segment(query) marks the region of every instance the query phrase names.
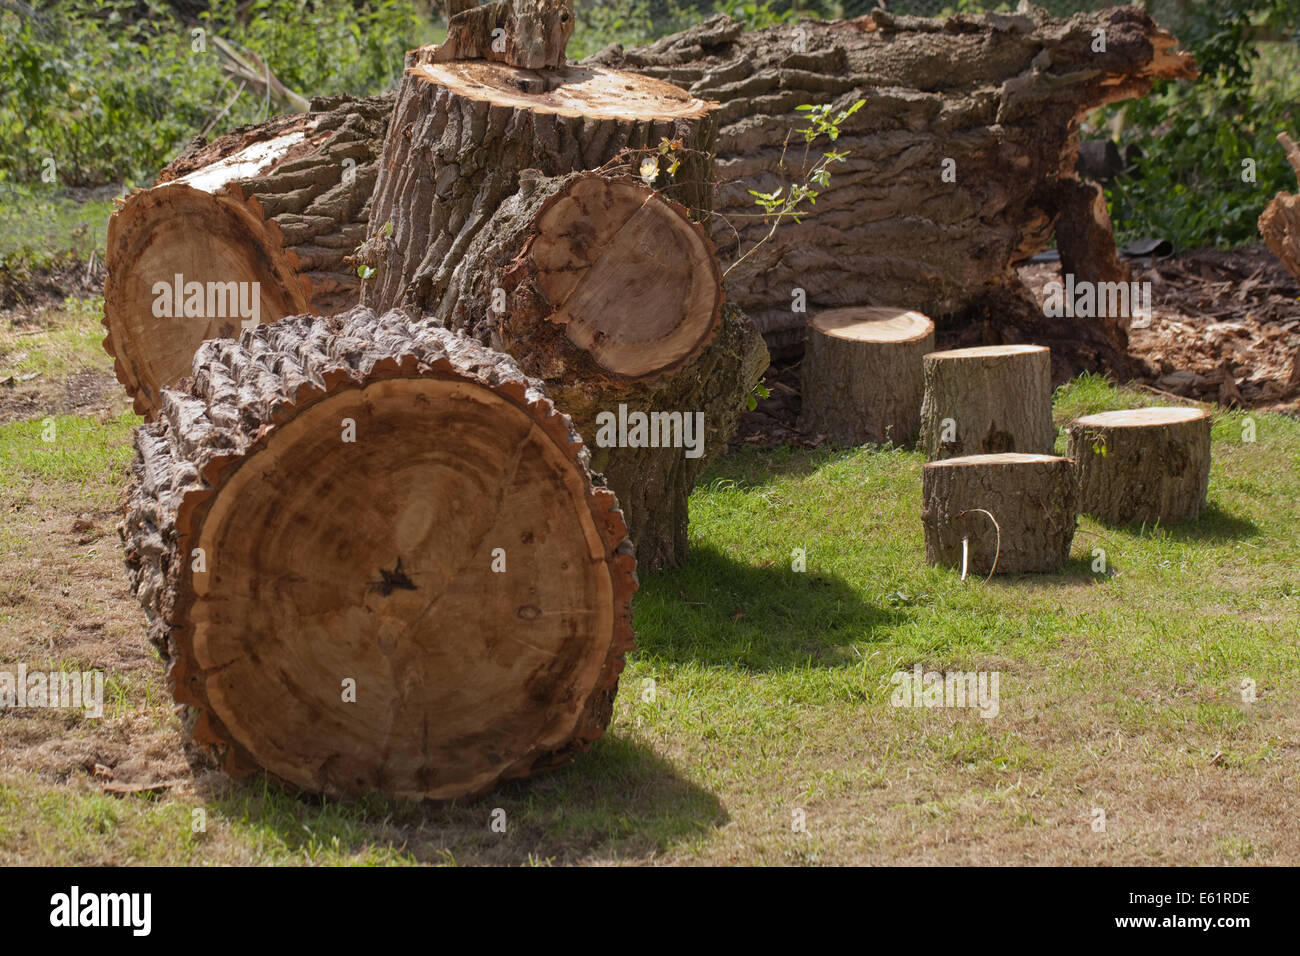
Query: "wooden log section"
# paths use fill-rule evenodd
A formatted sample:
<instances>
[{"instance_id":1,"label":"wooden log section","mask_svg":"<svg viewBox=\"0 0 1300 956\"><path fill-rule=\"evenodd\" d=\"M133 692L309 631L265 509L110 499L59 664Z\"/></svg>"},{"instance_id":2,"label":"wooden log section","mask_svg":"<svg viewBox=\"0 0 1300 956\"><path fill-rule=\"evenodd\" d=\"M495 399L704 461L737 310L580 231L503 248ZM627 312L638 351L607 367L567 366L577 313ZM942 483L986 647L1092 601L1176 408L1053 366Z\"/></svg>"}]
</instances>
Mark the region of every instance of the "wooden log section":
<instances>
[{"instance_id":1,"label":"wooden log section","mask_svg":"<svg viewBox=\"0 0 1300 956\"><path fill-rule=\"evenodd\" d=\"M1074 190L1080 121L1100 105L1148 93L1155 79L1195 76L1193 60L1143 10L1127 5L1054 20L1040 10L928 18L903 16L882 10L852 20L789 22L754 31L721 14L646 46L626 50L613 45L584 62L645 74L719 103L714 238L725 265L748 250L767 232L749 190L768 192L797 181L801 162L796 150L782 148L791 132L808 126L800 104L830 104L837 111L862 98L866 104L846 122L833 148L850 153L845 163L830 166L831 182L797 224L789 223L727 276L731 299L753 317L774 350L802 348L804 316L791 310L793 289L805 290L809 310L904 303L936 319L941 331L970 325L966 310L1019 285L1015 264L1048 247L1059 216L1072 217L1076 205L1059 201L1057 185L1066 181ZM991 309L988 341L1040 341L1121 363L1122 325L1107 321L1047 320L1040 311ZM1105 37L1105 51L1096 49L1097 30Z\"/></svg>"},{"instance_id":2,"label":"wooden log section","mask_svg":"<svg viewBox=\"0 0 1300 956\"><path fill-rule=\"evenodd\" d=\"M630 600L636 586L635 564L614 494L592 484L583 447L566 419L508 357L429 323L360 309L335 318L295 317L201 347L184 391L165 390L158 420L137 430L133 484L122 529L128 566L177 701L187 706L193 740L223 755L225 768L237 775L261 769L302 790L339 796L375 792L397 799L457 799L569 760L600 736L608 722L625 653L632 647Z\"/></svg>"},{"instance_id":3,"label":"wooden log section","mask_svg":"<svg viewBox=\"0 0 1300 956\"><path fill-rule=\"evenodd\" d=\"M1211 456L1211 421L1208 412L1192 407L1154 407L1107 412L1081 417L1070 424L1067 455L1074 460L1080 489L1080 511L1108 524L1123 525L1138 521L1165 524L1198 518L1206 504Z\"/></svg>"},{"instance_id":4,"label":"wooden log section","mask_svg":"<svg viewBox=\"0 0 1300 956\"><path fill-rule=\"evenodd\" d=\"M1054 447L1056 431L1052 418L1051 360L1049 348L1033 345L1008 345L965 348L931 353L923 358L924 396L921 413L920 444L929 460L980 454L1011 452L1050 454Z\"/></svg>"},{"instance_id":5,"label":"wooden log section","mask_svg":"<svg viewBox=\"0 0 1300 956\"><path fill-rule=\"evenodd\" d=\"M925 316L910 310L881 307L858 307L821 312L810 321L802 366L802 396L801 430L810 435L825 435L834 443L847 446L890 441L900 445L915 442L920 428L920 411L923 398L922 358L934 348L934 324Z\"/></svg>"},{"instance_id":6,"label":"wooden log section","mask_svg":"<svg viewBox=\"0 0 1300 956\"><path fill-rule=\"evenodd\" d=\"M922 516L927 562L960 570L963 565L963 539L966 543L966 573L984 575L1058 571L1068 558L1077 520L1078 495L1071 463L1067 458L1039 454L1002 453L956 457L924 464Z\"/></svg>"},{"instance_id":7,"label":"wooden log section","mask_svg":"<svg viewBox=\"0 0 1300 956\"><path fill-rule=\"evenodd\" d=\"M466 332L513 354L525 371L561 385L581 383L607 390L611 381L653 380L681 369L709 343L720 324L724 297L720 269L706 233L683 208L640 182L588 172L543 179L525 172L520 192L502 205L457 266L437 311L450 328Z\"/></svg>"},{"instance_id":8,"label":"wooden log section","mask_svg":"<svg viewBox=\"0 0 1300 956\"><path fill-rule=\"evenodd\" d=\"M502 204L462 257L436 310L440 319L451 328L511 354L525 372L543 380L556 406L570 415L592 454L592 466L619 496L642 568L676 566L687 556L687 498L703 468L728 445L749 392L767 365L767 354L757 330L739 310L724 308L720 272L707 236L682 207L644 184L590 172L541 179L527 170L518 193ZM654 437L654 446L601 445L601 414L618 415L621 406L625 412L703 417L699 454Z\"/></svg>"},{"instance_id":9,"label":"wooden log section","mask_svg":"<svg viewBox=\"0 0 1300 956\"><path fill-rule=\"evenodd\" d=\"M1274 197L1259 218L1258 228L1269 249L1283 264L1291 274L1300 280L1300 195L1283 192ZM1285 151L1288 160L1300 183L1300 149L1287 134L1283 133L1276 137ZM1295 367L1300 371L1300 359Z\"/></svg>"},{"instance_id":10,"label":"wooden log section","mask_svg":"<svg viewBox=\"0 0 1300 956\"><path fill-rule=\"evenodd\" d=\"M332 98L312 101L312 111L241 129L208 143L199 137L162 172L156 186L130 194L109 221L104 316L106 350L115 357L116 376L133 398L136 412L151 418L160 406L162 388L188 374L195 350L204 339L236 335L253 310L240 308L240 301L257 304L256 320L265 323L308 311L329 314L355 306L361 293L355 267L344 261L364 239L378 160L394 98L390 95L365 99ZM177 315L174 295L165 292L172 308L157 308L160 283L173 286L181 275L183 314ZM185 287L203 289L197 299L185 293Z\"/></svg>"},{"instance_id":11,"label":"wooden log section","mask_svg":"<svg viewBox=\"0 0 1300 956\"><path fill-rule=\"evenodd\" d=\"M604 166L636 171L664 140L679 141L681 165L670 178L665 167L651 181L669 197L704 217L711 208L711 151L714 133L709 104L663 82L601 68L565 68L537 71L481 60L433 62L437 48L424 48L408 55L408 68L399 92L376 192L367 242L357 261L376 270L363 289L363 302L376 309L432 307L443 298L452 274L474 238L491 221L499 206L519 189L520 171L532 168L547 177Z\"/></svg>"}]
</instances>

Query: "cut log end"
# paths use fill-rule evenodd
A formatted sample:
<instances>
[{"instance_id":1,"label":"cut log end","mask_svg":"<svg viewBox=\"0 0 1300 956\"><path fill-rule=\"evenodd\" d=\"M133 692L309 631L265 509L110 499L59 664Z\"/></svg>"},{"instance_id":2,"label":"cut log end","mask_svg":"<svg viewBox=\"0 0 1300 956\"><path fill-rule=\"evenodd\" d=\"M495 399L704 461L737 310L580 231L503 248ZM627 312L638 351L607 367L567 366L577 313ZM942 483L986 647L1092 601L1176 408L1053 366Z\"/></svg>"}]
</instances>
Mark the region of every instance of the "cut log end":
<instances>
[{"instance_id":1,"label":"cut log end","mask_svg":"<svg viewBox=\"0 0 1300 956\"><path fill-rule=\"evenodd\" d=\"M635 587L634 562L613 494L594 487L570 424L506 357L426 325L360 312L342 333L322 320L290 319L259 335L204 346L188 395L168 392L164 416L138 436L139 462L125 529L128 559L178 699L203 711L195 737L225 751L228 770L262 769L305 791L350 795L376 792L405 799L450 799L484 792L501 780L524 776L581 752L604 731L631 634L629 601ZM260 373L272 363L286 375L284 387Z\"/></svg>"},{"instance_id":2,"label":"cut log end","mask_svg":"<svg viewBox=\"0 0 1300 956\"><path fill-rule=\"evenodd\" d=\"M244 322L268 323L307 310L311 285L299 275L293 257L281 248L278 231L263 219L259 209L228 190L210 193L182 184L134 193L110 220L104 318L106 351L115 357L117 375L132 397L136 412L151 418L160 406L162 388L189 374L195 351L205 339L237 336Z\"/></svg>"},{"instance_id":3,"label":"cut log end","mask_svg":"<svg viewBox=\"0 0 1300 956\"><path fill-rule=\"evenodd\" d=\"M848 341L887 344L919 342L933 334L934 326L930 319L918 312L884 307L857 307L831 310L819 313L809 323L812 329L823 334Z\"/></svg>"},{"instance_id":4,"label":"cut log end","mask_svg":"<svg viewBox=\"0 0 1300 956\"><path fill-rule=\"evenodd\" d=\"M588 174L578 177L548 201L538 217L529 252L537 288L556 309L546 320L565 328L568 339L609 375L636 380L656 378L681 366L706 346L719 325L724 295L721 274L712 246L701 227L690 219L685 210L640 184Z\"/></svg>"},{"instance_id":5,"label":"cut log end","mask_svg":"<svg viewBox=\"0 0 1300 956\"><path fill-rule=\"evenodd\" d=\"M718 104L696 98L673 85L647 77L598 67L565 67L542 71L524 69L507 64L478 60L434 62L417 50L416 61L407 71L411 76L446 89L468 99L516 109L571 118L581 117L633 121L705 118Z\"/></svg>"}]
</instances>

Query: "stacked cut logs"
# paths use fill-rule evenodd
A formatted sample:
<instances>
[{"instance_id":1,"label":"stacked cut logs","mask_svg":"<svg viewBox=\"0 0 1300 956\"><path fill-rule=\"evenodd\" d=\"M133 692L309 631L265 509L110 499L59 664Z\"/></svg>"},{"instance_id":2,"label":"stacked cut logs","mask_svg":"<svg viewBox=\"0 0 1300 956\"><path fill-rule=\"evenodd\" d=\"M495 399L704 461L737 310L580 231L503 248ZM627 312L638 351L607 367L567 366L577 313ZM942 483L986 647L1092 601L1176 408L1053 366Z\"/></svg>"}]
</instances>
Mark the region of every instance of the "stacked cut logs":
<instances>
[{"instance_id":1,"label":"stacked cut logs","mask_svg":"<svg viewBox=\"0 0 1300 956\"><path fill-rule=\"evenodd\" d=\"M773 348L800 343L803 316L792 312L792 294L803 288L810 311L847 306L904 304L941 320L964 311L987 314L991 342L1038 340L1086 365L1122 368L1126 360L1126 322L1050 323L1026 300L1012 266L1047 246L1055 226L1082 279L1110 279L1105 259L1095 260L1089 250L1115 246L1094 186L1082 185L1075 176L1079 121L1096 106L1148 92L1155 78L1194 76L1193 64L1141 9L1125 6L1053 20L1040 11L929 19L878 12L852 21L789 23L751 32L723 15L635 50L610 47L588 61L660 78L720 103L715 236L724 261L752 248L769 227L754 213L752 190L765 193L798 181L804 144L796 131L809 126L801 104L831 104L838 112L861 98L866 104L847 121L833 148L850 153L844 164L832 164L830 189L728 275L733 300L755 319Z\"/></svg>"},{"instance_id":2,"label":"stacked cut logs","mask_svg":"<svg viewBox=\"0 0 1300 956\"><path fill-rule=\"evenodd\" d=\"M135 478L122 531L132 578L192 737L234 774L262 770L306 791L442 799L472 795L572 758L605 730L630 634L637 549L648 566L680 562L686 551L686 497L705 462L724 447L767 358L759 332L726 300L712 243L699 221L711 204L712 105L659 81L604 69L573 71L560 65L573 14L569 0L527 0L457 13L447 47L413 52L381 144L329 135L351 122L316 112L188 151L159 186L133 197L115 219L109 342L127 364L144 355L152 376L135 397L155 419L137 432ZM173 278L260 290L270 304L237 342L228 337L242 320L216 325L200 298L179 329L149 319L149 283ZM609 441L604 418L653 412L650 435ZM360 149L375 189L342 190L341 161ZM486 30L507 23L506 56L461 60L488 50ZM340 281L325 306L319 272L364 276L360 289ZM292 314L332 310L360 294L365 304L333 317Z\"/></svg>"}]
</instances>

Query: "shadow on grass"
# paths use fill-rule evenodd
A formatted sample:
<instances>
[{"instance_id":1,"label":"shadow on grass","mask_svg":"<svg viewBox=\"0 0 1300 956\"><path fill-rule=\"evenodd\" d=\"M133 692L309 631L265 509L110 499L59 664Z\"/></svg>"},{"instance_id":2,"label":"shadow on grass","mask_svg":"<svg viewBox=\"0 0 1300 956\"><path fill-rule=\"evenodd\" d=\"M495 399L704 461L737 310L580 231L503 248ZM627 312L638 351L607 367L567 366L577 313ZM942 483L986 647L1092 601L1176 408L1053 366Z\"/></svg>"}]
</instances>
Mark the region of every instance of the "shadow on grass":
<instances>
[{"instance_id":1,"label":"shadow on grass","mask_svg":"<svg viewBox=\"0 0 1300 956\"><path fill-rule=\"evenodd\" d=\"M359 857L362 862L402 862L506 865L639 858L662 853L725 824L729 818L716 796L679 776L675 769L644 744L609 734L570 766L504 785L479 800L448 804L400 804L378 797L341 801L296 795L273 782L262 780L212 783L210 815L256 843L270 841L296 860L335 862L340 854ZM493 829L494 819L504 822L505 833Z\"/></svg>"},{"instance_id":2,"label":"shadow on grass","mask_svg":"<svg viewBox=\"0 0 1300 956\"><path fill-rule=\"evenodd\" d=\"M653 574L645 579L634 603L637 655L668 662L691 662L760 671L796 667L836 667L859 661L846 646L864 640L884 640L884 632L905 619L899 611L869 604L861 593L836 575L793 571L788 563L763 567L745 564L706 544L696 544L685 568Z\"/></svg>"},{"instance_id":3,"label":"shadow on grass","mask_svg":"<svg viewBox=\"0 0 1300 956\"><path fill-rule=\"evenodd\" d=\"M1174 541L1222 543L1254 537L1261 533L1260 527L1249 518L1233 514L1223 509L1216 503L1210 503L1197 519L1161 526L1158 531ZM1145 529L1140 521L1121 526L1109 526L1111 530L1128 532L1136 536L1150 535L1154 533L1152 525L1148 524Z\"/></svg>"}]
</instances>

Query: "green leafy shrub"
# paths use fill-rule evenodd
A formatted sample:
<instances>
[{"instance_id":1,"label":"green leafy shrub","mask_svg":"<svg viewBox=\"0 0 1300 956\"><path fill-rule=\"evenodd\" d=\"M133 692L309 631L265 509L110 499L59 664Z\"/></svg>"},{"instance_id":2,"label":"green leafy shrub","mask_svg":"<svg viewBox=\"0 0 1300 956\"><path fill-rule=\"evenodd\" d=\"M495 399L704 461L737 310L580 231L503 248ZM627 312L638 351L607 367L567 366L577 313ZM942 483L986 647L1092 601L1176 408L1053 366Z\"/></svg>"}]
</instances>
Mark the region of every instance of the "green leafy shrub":
<instances>
[{"instance_id":1,"label":"green leafy shrub","mask_svg":"<svg viewBox=\"0 0 1300 956\"><path fill-rule=\"evenodd\" d=\"M237 88L225 83L214 48L206 39L211 33L261 56L285 85L307 96L344 92L370 93L391 85L399 74L405 49L433 40L432 25L420 17L412 0L258 0L237 20L234 0L216 0L197 24L185 24L161 0L56 0L39 11L0 2L0 179L30 183L53 180L65 187L148 181L190 138L210 128L213 136L264 117L265 103L247 91L231 102Z\"/></svg>"},{"instance_id":2,"label":"green leafy shrub","mask_svg":"<svg viewBox=\"0 0 1300 956\"><path fill-rule=\"evenodd\" d=\"M1270 199L1280 190L1295 191L1297 181L1275 136L1282 131L1295 135L1300 47L1295 43L1257 43L1258 35L1293 36L1300 25L1300 0L1212 0L1194 8L1181 40L1196 58L1202 74L1195 83L1164 81L1147 97L1113 107L1107 113L1111 125L1119 128L1121 145L1135 144L1142 157L1106 190L1112 218L1120 236L1161 236L1181 247L1227 246L1258 241L1257 219Z\"/></svg>"}]
</instances>

